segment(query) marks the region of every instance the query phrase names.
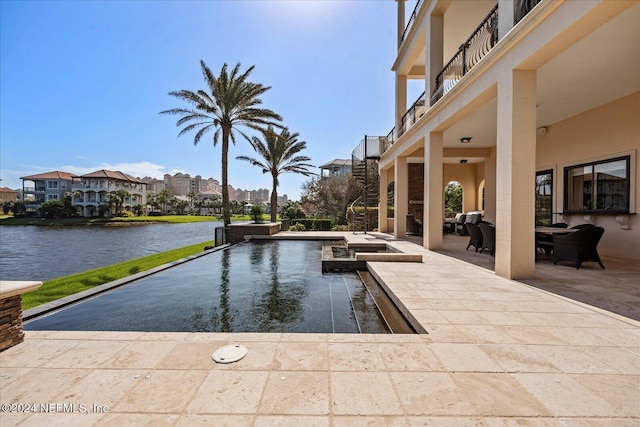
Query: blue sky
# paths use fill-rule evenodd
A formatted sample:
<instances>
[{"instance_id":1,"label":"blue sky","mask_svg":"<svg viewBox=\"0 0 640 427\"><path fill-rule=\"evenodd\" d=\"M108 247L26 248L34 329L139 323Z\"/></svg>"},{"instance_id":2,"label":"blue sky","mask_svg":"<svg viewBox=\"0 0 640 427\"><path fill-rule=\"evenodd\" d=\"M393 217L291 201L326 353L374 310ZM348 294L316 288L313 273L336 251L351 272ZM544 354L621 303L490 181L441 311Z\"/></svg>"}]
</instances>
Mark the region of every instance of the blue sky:
<instances>
[{"instance_id":1,"label":"blue sky","mask_svg":"<svg viewBox=\"0 0 640 427\"><path fill-rule=\"evenodd\" d=\"M385 135L393 128L394 74L390 70L396 54L396 3L392 0L326 1L68 1L0 1L0 187L21 188L20 176L57 170L81 174L104 168L140 176L162 177L166 173L181 172L220 179L220 146L214 148L211 139L193 145L193 135L177 136L176 117L160 115L159 111L185 105L167 93L179 89L197 90L205 87L199 63L202 58L217 75L225 62L232 66L240 61L243 70L255 64L251 80L273 88L262 97L263 105L283 115L283 123L308 144L307 154L317 166L335 158L350 158L350 153L364 135ZM270 188L270 181L259 169L234 158L239 155L253 155L249 144L241 138L230 150L229 183L238 189ZM283 175L278 193L298 200L304 175Z\"/></svg>"}]
</instances>

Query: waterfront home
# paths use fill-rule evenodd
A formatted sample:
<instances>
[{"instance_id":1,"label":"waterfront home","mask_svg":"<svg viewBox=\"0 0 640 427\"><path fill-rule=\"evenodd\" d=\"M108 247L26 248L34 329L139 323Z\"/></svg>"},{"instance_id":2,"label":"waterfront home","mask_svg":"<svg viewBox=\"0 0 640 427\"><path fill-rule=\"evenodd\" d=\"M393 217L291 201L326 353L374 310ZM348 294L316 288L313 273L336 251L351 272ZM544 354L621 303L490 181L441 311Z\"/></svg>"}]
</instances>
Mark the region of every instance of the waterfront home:
<instances>
[{"instance_id":1,"label":"waterfront home","mask_svg":"<svg viewBox=\"0 0 640 427\"><path fill-rule=\"evenodd\" d=\"M13 190L7 187L0 187L0 203L11 202L9 203L14 203L17 201L18 191Z\"/></svg>"},{"instance_id":2,"label":"waterfront home","mask_svg":"<svg viewBox=\"0 0 640 427\"><path fill-rule=\"evenodd\" d=\"M484 219L495 224L495 273L506 278L532 277L535 269L535 225L564 222L571 226L588 222L606 229L598 247L601 256L640 260L640 220L636 214L640 200L637 151L640 146L640 7L639 1L485 0L470 1L418 0L413 10L405 10L406 1L397 1L398 49L392 69L395 74L395 128L382 141L377 156L381 193L394 188L393 199L380 198L379 228L402 239L407 233L407 214L412 213L424 223L423 246L437 251L443 244L443 190L448 182L457 181L463 186L463 212L481 211ZM424 81L424 92L416 98L409 99L410 80Z\"/></svg>"},{"instance_id":3,"label":"waterfront home","mask_svg":"<svg viewBox=\"0 0 640 427\"><path fill-rule=\"evenodd\" d=\"M130 211L138 207L145 208L147 203L147 191L146 184L139 179L119 171L112 171L103 169L74 178L71 188L73 193L72 204L79 211L82 216L89 217L98 216L100 213L100 206L108 205L111 194L123 190L126 192L123 201L122 207Z\"/></svg>"},{"instance_id":4,"label":"waterfront home","mask_svg":"<svg viewBox=\"0 0 640 427\"><path fill-rule=\"evenodd\" d=\"M327 177L336 176L342 177L346 176L352 172L352 159L335 159L324 164L319 166L320 171L321 169L320 177L323 178Z\"/></svg>"},{"instance_id":5,"label":"waterfront home","mask_svg":"<svg viewBox=\"0 0 640 427\"><path fill-rule=\"evenodd\" d=\"M70 173L61 171L54 171L27 176L19 178L23 181L22 195L25 208L25 214L28 216L39 216L39 210L46 201L53 200L63 201L66 194L70 192L74 175ZM27 186L27 181L31 181L32 185Z\"/></svg>"}]
</instances>

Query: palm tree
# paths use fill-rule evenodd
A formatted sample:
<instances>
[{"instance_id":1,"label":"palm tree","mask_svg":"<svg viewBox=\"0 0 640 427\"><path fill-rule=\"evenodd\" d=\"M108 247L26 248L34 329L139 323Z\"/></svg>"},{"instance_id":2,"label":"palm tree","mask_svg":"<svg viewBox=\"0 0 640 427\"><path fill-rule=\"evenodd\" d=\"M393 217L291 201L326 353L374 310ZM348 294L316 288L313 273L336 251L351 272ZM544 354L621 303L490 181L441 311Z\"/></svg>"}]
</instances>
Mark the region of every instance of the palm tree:
<instances>
[{"instance_id":1,"label":"palm tree","mask_svg":"<svg viewBox=\"0 0 640 427\"><path fill-rule=\"evenodd\" d=\"M235 131L239 127L245 126L251 129L262 131L264 126L274 125L282 119L278 114L268 109L258 107L262 102L259 96L271 88L247 80L254 67L254 65L241 74L239 62L229 74L226 62L222 68L220 74L217 78L201 59L202 72L207 86L207 90L190 91L184 90L170 92L169 95L182 99L192 106L188 108L176 108L160 112L163 114L169 114L182 116L175 124L179 127L185 125L178 134L180 136L193 130L198 130L194 137L194 146L207 133L213 131L213 145L216 146L221 134L222 138L222 198L224 227L228 227L231 221L228 188L228 161L229 139L235 144L236 138ZM246 134L239 130L238 131L246 140L251 141Z\"/></svg>"},{"instance_id":2,"label":"palm tree","mask_svg":"<svg viewBox=\"0 0 640 427\"><path fill-rule=\"evenodd\" d=\"M157 202L161 204L163 208L163 213L167 213L167 205L172 196L171 191L165 188L158 193L156 198Z\"/></svg>"},{"instance_id":3,"label":"palm tree","mask_svg":"<svg viewBox=\"0 0 640 427\"><path fill-rule=\"evenodd\" d=\"M279 135L275 133L274 129L270 126L267 130L263 131L264 141L254 136L250 142L252 146L261 159L257 159L246 156L238 156L237 159L247 161L253 165L262 168L262 173L270 173L272 178L271 207L271 222L275 222L277 213L277 188L279 184L279 175L286 172L297 173L307 176L314 174L306 168L314 166L304 162L311 161L310 157L298 154L306 148L306 141L298 141L299 133L290 133L288 128L284 128Z\"/></svg>"}]
</instances>

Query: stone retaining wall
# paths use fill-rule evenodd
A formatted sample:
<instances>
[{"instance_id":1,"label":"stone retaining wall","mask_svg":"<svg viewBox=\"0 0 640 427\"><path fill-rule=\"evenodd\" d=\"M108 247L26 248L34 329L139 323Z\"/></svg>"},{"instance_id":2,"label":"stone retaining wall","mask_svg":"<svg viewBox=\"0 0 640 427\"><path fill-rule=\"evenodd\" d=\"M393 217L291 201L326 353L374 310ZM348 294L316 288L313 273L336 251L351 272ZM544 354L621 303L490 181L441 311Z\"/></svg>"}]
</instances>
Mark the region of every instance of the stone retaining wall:
<instances>
[{"instance_id":1,"label":"stone retaining wall","mask_svg":"<svg viewBox=\"0 0 640 427\"><path fill-rule=\"evenodd\" d=\"M20 343L24 340L24 333L22 329L22 300L20 295L16 295L2 300L0 302L0 352L3 351Z\"/></svg>"},{"instance_id":2,"label":"stone retaining wall","mask_svg":"<svg viewBox=\"0 0 640 427\"><path fill-rule=\"evenodd\" d=\"M232 244L238 243L244 241L246 235L272 235L278 233L281 227L280 221L275 223L257 224L231 224L229 234L229 243Z\"/></svg>"}]
</instances>

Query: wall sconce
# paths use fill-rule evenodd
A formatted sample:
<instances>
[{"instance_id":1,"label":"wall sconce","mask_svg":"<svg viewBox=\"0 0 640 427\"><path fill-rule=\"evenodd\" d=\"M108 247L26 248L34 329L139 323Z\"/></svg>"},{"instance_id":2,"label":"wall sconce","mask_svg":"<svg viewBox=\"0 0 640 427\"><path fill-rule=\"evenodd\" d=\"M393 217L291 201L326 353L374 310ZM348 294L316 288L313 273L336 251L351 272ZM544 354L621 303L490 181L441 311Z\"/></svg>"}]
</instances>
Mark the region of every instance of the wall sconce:
<instances>
[{"instance_id":1,"label":"wall sconce","mask_svg":"<svg viewBox=\"0 0 640 427\"><path fill-rule=\"evenodd\" d=\"M548 130L547 128L543 126L536 129L536 134L539 136L543 136L547 134Z\"/></svg>"},{"instance_id":2,"label":"wall sconce","mask_svg":"<svg viewBox=\"0 0 640 427\"><path fill-rule=\"evenodd\" d=\"M461 139L460 137L460 142L465 144L470 142L472 138L473 137L462 137Z\"/></svg>"}]
</instances>

